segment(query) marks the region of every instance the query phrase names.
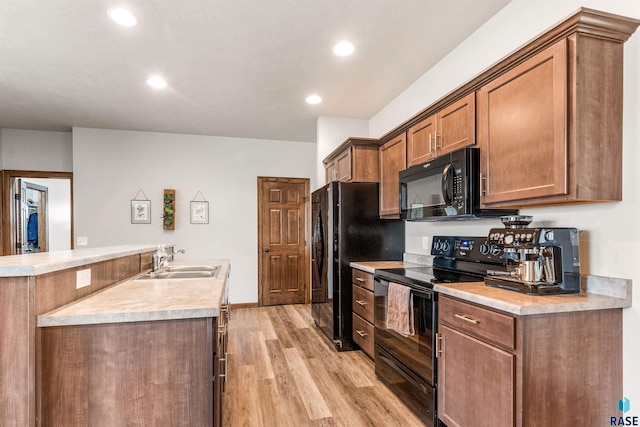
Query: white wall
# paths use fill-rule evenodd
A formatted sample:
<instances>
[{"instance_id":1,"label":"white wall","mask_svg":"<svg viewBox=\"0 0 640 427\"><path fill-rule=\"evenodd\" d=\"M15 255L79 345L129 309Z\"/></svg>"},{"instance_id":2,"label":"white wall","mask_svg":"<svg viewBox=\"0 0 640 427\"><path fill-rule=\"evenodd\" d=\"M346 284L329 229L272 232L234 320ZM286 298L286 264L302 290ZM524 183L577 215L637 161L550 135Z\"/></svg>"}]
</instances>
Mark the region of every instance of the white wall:
<instances>
[{"instance_id":1,"label":"white wall","mask_svg":"<svg viewBox=\"0 0 640 427\"><path fill-rule=\"evenodd\" d=\"M59 132L5 129L0 129L1 154L0 159L3 170L22 170L56 172L73 172L72 155L72 141L70 132Z\"/></svg>"},{"instance_id":2,"label":"white wall","mask_svg":"<svg viewBox=\"0 0 640 427\"><path fill-rule=\"evenodd\" d=\"M640 277L638 258L640 243L640 192L638 166L640 159L640 130L638 126L640 87L638 80L640 73L640 30L636 32L625 45L624 87L623 202L533 209L522 209L520 213L534 215L534 225L573 226L581 230L581 268L584 273L632 279L636 288L632 307L623 311L624 368L624 395L633 402L640 402L640 366L637 362L640 351L640 336L637 331L640 320L640 292L636 292ZM514 0L452 52L370 120L370 136L379 137L464 83L488 67L583 6L640 19L640 1L584 0L541 1L536 0ZM413 223L406 226L406 251L416 253L427 253L422 247L422 237L441 234L456 235L485 236L491 227L501 225L496 219L467 223ZM637 406L632 408L632 415L640 415ZM617 408L612 408L612 416L618 415Z\"/></svg>"},{"instance_id":3,"label":"white wall","mask_svg":"<svg viewBox=\"0 0 640 427\"><path fill-rule=\"evenodd\" d=\"M177 256L183 259L204 258L231 258L231 275L230 301L234 303L257 302L257 176L270 176L308 178L313 189L316 153L315 144L296 142L142 132L73 128L74 199L75 236L86 236L90 247L132 243L175 243L177 249L185 248L186 254ZM141 188L151 201L152 224L130 224L130 203ZM174 231L163 231L161 217L162 197L164 188L177 190L176 227ZM193 199L199 190L209 202L210 216L209 224L189 224L189 201Z\"/></svg>"},{"instance_id":4,"label":"white wall","mask_svg":"<svg viewBox=\"0 0 640 427\"><path fill-rule=\"evenodd\" d=\"M350 137L368 137L369 120L350 119L330 117L319 117L317 121L317 132L316 155L318 160L316 166L316 177L317 187L312 187L312 191L325 184L325 169L322 160L347 139Z\"/></svg>"}]
</instances>

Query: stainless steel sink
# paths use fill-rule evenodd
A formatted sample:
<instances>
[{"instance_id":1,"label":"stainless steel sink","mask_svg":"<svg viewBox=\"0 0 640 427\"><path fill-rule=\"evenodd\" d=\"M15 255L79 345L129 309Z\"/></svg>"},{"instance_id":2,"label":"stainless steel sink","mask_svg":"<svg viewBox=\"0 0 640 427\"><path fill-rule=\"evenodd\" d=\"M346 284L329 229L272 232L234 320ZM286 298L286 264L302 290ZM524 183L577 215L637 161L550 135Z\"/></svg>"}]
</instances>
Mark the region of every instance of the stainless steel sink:
<instances>
[{"instance_id":1,"label":"stainless steel sink","mask_svg":"<svg viewBox=\"0 0 640 427\"><path fill-rule=\"evenodd\" d=\"M175 265L173 266L169 266L163 269L163 272L194 272L198 271L207 272L215 272L216 276L221 266L196 265Z\"/></svg>"},{"instance_id":2,"label":"stainless steel sink","mask_svg":"<svg viewBox=\"0 0 640 427\"><path fill-rule=\"evenodd\" d=\"M170 266L156 273L150 272L141 276L136 280L145 279L184 279L207 278L215 278L218 274L221 266Z\"/></svg>"}]
</instances>

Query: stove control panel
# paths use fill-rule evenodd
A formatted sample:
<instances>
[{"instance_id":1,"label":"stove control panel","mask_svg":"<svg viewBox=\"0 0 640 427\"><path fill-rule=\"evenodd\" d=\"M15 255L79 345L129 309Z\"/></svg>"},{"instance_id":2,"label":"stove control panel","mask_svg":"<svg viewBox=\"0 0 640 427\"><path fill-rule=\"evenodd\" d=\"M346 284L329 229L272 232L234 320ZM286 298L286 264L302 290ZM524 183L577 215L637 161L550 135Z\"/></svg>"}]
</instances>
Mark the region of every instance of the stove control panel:
<instances>
[{"instance_id":1,"label":"stove control panel","mask_svg":"<svg viewBox=\"0 0 640 427\"><path fill-rule=\"evenodd\" d=\"M434 236L431 251L431 255L435 256L467 260L470 261L487 261L500 262L502 253L501 247L487 241L487 237Z\"/></svg>"}]
</instances>

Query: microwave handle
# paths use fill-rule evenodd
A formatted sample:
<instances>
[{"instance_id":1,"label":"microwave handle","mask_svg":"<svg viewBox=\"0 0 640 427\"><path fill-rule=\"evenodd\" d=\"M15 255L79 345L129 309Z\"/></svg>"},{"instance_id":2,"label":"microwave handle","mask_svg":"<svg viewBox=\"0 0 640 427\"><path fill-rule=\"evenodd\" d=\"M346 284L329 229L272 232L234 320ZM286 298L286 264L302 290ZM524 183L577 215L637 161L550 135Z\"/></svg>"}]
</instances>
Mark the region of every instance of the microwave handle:
<instances>
[{"instance_id":1,"label":"microwave handle","mask_svg":"<svg viewBox=\"0 0 640 427\"><path fill-rule=\"evenodd\" d=\"M451 162L445 166L442 175L442 193L445 204L445 206L451 206L452 202L452 198L453 188Z\"/></svg>"}]
</instances>

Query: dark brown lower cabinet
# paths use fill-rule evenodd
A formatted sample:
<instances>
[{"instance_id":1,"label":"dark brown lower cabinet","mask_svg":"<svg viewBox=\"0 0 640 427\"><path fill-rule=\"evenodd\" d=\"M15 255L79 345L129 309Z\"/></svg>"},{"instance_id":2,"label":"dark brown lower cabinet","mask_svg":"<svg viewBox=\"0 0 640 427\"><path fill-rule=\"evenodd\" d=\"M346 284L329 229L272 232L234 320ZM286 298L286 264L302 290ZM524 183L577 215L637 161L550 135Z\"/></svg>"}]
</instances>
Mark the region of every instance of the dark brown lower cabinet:
<instances>
[{"instance_id":1,"label":"dark brown lower cabinet","mask_svg":"<svg viewBox=\"0 0 640 427\"><path fill-rule=\"evenodd\" d=\"M374 275L354 268L352 272L352 334L353 340L370 358L374 359L374 344L375 340L374 315Z\"/></svg>"},{"instance_id":2,"label":"dark brown lower cabinet","mask_svg":"<svg viewBox=\"0 0 640 427\"><path fill-rule=\"evenodd\" d=\"M622 396L622 309L579 311L518 316L441 295L439 303L438 400L438 416L448 427L463 426L486 427L503 426L594 426L609 425L611 414L616 414L618 401Z\"/></svg>"},{"instance_id":3,"label":"dark brown lower cabinet","mask_svg":"<svg viewBox=\"0 0 640 427\"><path fill-rule=\"evenodd\" d=\"M82 426L95 425L116 427L127 425L207 426L220 425L221 393L223 383L213 375L223 373L224 365L221 359L220 333L217 318L200 318L175 320L52 327L40 328L40 353L38 359L39 373L42 385L39 402L39 426Z\"/></svg>"}]
</instances>

